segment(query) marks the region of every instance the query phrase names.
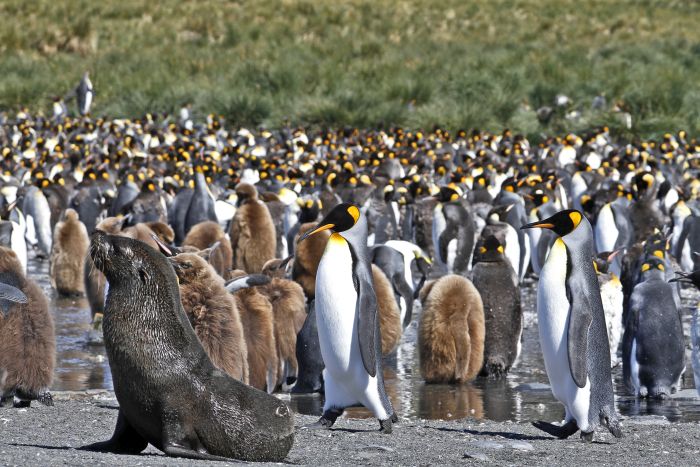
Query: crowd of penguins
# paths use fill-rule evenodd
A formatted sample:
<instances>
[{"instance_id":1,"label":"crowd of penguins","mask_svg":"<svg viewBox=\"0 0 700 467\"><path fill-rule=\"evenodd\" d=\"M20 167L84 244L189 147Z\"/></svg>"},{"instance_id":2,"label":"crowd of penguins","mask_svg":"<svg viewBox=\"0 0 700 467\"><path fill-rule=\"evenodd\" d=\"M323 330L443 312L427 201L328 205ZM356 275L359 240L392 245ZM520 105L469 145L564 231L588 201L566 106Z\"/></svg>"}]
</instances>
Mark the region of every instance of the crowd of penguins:
<instances>
[{"instance_id":1,"label":"crowd of penguins","mask_svg":"<svg viewBox=\"0 0 700 467\"><path fill-rule=\"evenodd\" d=\"M322 272L325 286L336 289L336 297L358 284L344 280L342 263L318 270L333 228L320 228L320 220L338 218L338 206L368 225L365 238L344 237L362 255L349 257L352 262L367 261L377 305L381 355L393 355L419 301L421 305L417 342L421 373L426 382L463 383L481 375L502 378L518 360L523 324L520 288L527 276L554 281L543 269L556 239L589 222L588 239L605 315L612 365L622 364L628 391L640 397L661 397L676 391L685 366L681 298L683 282L697 283L700 266L699 144L682 132L651 141L619 143L603 127L586 134L547 138L537 145L507 130L497 135L482 131L411 131L400 128L366 131L350 128L310 131L294 128L248 130L227 127L220 116L210 115L198 123L184 107L179 115L149 115L133 120L33 115L26 111L0 118L0 385L3 403L27 406L32 399L51 405L50 387L55 363L54 328L45 293L27 274L28 250L49 264L50 283L59 295L87 297L98 330L109 286L87 253L94 229L143 241L168 256L178 278L182 305L211 362L236 379L265 391L323 392L324 378L315 307ZM563 284L576 272L566 267L557 271ZM575 243L567 242L569 258L577 255ZM533 222L548 229L520 229ZM564 210L571 225L561 224ZM596 287L579 293L598 294Z\"/></svg>"}]
</instances>

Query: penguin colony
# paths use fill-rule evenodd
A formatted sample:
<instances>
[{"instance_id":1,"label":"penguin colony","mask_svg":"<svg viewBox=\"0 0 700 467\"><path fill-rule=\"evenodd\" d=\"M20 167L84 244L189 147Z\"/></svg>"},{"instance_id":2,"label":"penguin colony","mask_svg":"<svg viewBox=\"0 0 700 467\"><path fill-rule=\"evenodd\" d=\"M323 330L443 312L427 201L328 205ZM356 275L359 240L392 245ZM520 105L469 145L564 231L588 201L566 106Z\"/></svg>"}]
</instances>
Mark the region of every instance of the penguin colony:
<instances>
[{"instance_id":1,"label":"penguin colony","mask_svg":"<svg viewBox=\"0 0 700 467\"><path fill-rule=\"evenodd\" d=\"M61 296L87 295L98 327L108 283L86 256L86 237L96 229L144 241L166 253L177 273L185 312L213 362L233 377L264 391L325 392L324 414L312 428L329 428L350 405L369 407L387 434L398 419L383 382L384 357L390 361L407 325L418 322L420 367L426 382L462 384L478 376L503 378L518 361L523 323L519 289L528 276L538 279L538 322L544 358L553 393L565 407L564 425L536 422L539 428L561 438L579 431L588 442L599 425L621 435L612 399L611 363L621 362L628 391L639 397L665 397L677 390L684 365L680 299L684 289L671 281L692 282L690 273L700 268L700 205L697 201L700 145L683 132L633 144L618 143L604 127L587 134L546 139L536 146L508 129L497 135L481 131L341 130L308 132L300 128L255 131L229 128L221 116L209 115L203 123L193 121L188 110L178 116L149 114L139 119L102 119L89 116L93 90L87 72L75 92L82 117L69 118L63 105L55 105L52 118L25 112L0 118L0 241L6 270L0 271L0 334L23 332L16 321L33 319L41 322L31 349L12 347L0 351L3 397L21 405L34 398L47 404L53 360L53 328L45 299L26 276L27 249L50 262L52 285ZM29 377L18 363L30 361L42 367Z\"/></svg>"}]
</instances>

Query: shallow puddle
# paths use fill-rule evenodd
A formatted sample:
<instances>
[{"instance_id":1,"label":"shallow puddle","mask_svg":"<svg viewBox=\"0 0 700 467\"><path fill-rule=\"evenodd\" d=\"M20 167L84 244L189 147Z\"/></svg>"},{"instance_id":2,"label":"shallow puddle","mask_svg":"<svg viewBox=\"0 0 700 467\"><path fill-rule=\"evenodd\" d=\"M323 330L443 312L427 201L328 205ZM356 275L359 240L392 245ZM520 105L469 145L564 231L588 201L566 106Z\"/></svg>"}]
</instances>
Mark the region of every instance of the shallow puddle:
<instances>
[{"instance_id":1,"label":"shallow puddle","mask_svg":"<svg viewBox=\"0 0 700 467\"><path fill-rule=\"evenodd\" d=\"M499 421L562 420L563 408L553 397L549 389L538 340L534 302L535 281L527 281L523 290L523 305L525 309L525 323L521 355L518 364L504 380L478 378L469 384L459 385L425 384L420 377L415 351L417 315L405 332L395 359L385 365L385 377L388 394L396 410L401 416L411 419L441 419L448 420L469 417ZM42 287L49 298L56 325L57 363L53 389L57 391L97 389L113 389L111 376L103 345L89 345L87 337L90 326L90 311L86 299L57 299L48 282L48 263L30 259L29 273ZM613 370L616 389L618 410L625 416L642 415L663 415L673 422L700 421L700 400L696 399L690 357L688 330L690 319L690 306L698 303L698 293L693 289L684 289L683 296L687 354L686 358L687 368L682 381L683 392L681 396L662 401L640 401L626 395L622 384L622 369L620 365ZM321 415L323 399L320 395L296 395L280 394L300 414ZM371 416L365 409L353 408L348 410L348 416L362 418Z\"/></svg>"}]
</instances>

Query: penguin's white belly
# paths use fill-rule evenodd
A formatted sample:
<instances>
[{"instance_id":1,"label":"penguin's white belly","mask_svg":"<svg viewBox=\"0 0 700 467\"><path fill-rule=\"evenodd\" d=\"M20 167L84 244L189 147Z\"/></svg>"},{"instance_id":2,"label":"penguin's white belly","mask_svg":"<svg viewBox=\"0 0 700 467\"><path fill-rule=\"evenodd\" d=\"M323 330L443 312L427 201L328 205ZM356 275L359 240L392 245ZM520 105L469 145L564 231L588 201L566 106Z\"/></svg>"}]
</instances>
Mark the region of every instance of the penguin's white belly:
<instances>
[{"instance_id":1,"label":"penguin's white belly","mask_svg":"<svg viewBox=\"0 0 700 467\"><path fill-rule=\"evenodd\" d=\"M619 234L610 205L606 204L600 211L595 227L595 238L596 248L598 253L609 252L613 251Z\"/></svg>"},{"instance_id":2,"label":"penguin's white belly","mask_svg":"<svg viewBox=\"0 0 700 467\"><path fill-rule=\"evenodd\" d=\"M17 256L22 266L23 270L26 275L27 267L27 248L24 231L17 222L12 222L11 244L11 248Z\"/></svg>"},{"instance_id":3,"label":"penguin's white belly","mask_svg":"<svg viewBox=\"0 0 700 467\"><path fill-rule=\"evenodd\" d=\"M448 273L452 273L454 270L454 263L456 258L457 252L457 239L453 239L448 243L447 250L447 256L446 261Z\"/></svg>"},{"instance_id":4,"label":"penguin's white belly","mask_svg":"<svg viewBox=\"0 0 700 467\"><path fill-rule=\"evenodd\" d=\"M385 421L389 416L381 401L377 378L369 375L365 369L360 351L357 329L356 302L358 298L352 281L352 259L348 246L344 240L336 240L332 237L328 243L318 269L316 284L316 315L320 347L324 363L325 399L324 411L330 408L345 408L359 403L371 410L377 418Z\"/></svg>"},{"instance_id":5,"label":"penguin's white belly","mask_svg":"<svg viewBox=\"0 0 700 467\"><path fill-rule=\"evenodd\" d=\"M506 236L505 255L511 263L511 265L516 273L520 279L520 245L517 233L512 226L508 225L506 228Z\"/></svg>"},{"instance_id":6,"label":"penguin's white belly","mask_svg":"<svg viewBox=\"0 0 700 467\"><path fill-rule=\"evenodd\" d=\"M569 310L570 306L566 294L566 272L567 264L566 247L561 239L557 239L550 252L539 279L537 299L539 335L545 366L553 394L557 399L565 405L567 420L575 419L581 431L588 431L588 411L590 403L590 380L586 381L584 388L579 388L572 378L568 358L568 334Z\"/></svg>"},{"instance_id":7,"label":"penguin's white belly","mask_svg":"<svg viewBox=\"0 0 700 467\"><path fill-rule=\"evenodd\" d=\"M435 256L439 263L446 264L447 258L442 258L440 253L439 242L440 236L446 227L446 221L443 213L442 212L442 205L438 204L434 209L433 213L432 234L433 245L435 250Z\"/></svg>"},{"instance_id":8,"label":"penguin's white belly","mask_svg":"<svg viewBox=\"0 0 700 467\"><path fill-rule=\"evenodd\" d=\"M611 363L614 367L618 362L617 351L622 335L623 329L622 324L623 302L623 292L621 283L617 280L610 280L600 286L602 304L604 310L607 327L609 344L610 344Z\"/></svg>"}]
</instances>

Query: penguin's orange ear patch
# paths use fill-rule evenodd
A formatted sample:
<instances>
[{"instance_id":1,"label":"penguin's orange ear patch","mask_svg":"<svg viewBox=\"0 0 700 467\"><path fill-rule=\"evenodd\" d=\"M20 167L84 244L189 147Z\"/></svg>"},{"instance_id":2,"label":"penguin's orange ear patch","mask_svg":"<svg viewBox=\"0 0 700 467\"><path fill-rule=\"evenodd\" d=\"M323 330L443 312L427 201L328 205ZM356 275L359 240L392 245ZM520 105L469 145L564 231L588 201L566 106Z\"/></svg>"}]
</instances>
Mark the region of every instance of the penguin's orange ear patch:
<instances>
[{"instance_id":1,"label":"penguin's orange ear patch","mask_svg":"<svg viewBox=\"0 0 700 467\"><path fill-rule=\"evenodd\" d=\"M355 205L348 207L348 212L353 218L355 223L357 222L360 216L360 214L359 210Z\"/></svg>"},{"instance_id":2,"label":"penguin's orange ear patch","mask_svg":"<svg viewBox=\"0 0 700 467\"><path fill-rule=\"evenodd\" d=\"M650 268L650 264L646 263L642 265L641 271L644 272L645 272L649 270Z\"/></svg>"},{"instance_id":3,"label":"penguin's orange ear patch","mask_svg":"<svg viewBox=\"0 0 700 467\"><path fill-rule=\"evenodd\" d=\"M577 211L573 211L569 213L569 216L573 224L573 228L575 229L580 223L582 219L582 214Z\"/></svg>"}]
</instances>

